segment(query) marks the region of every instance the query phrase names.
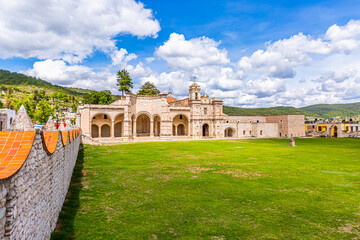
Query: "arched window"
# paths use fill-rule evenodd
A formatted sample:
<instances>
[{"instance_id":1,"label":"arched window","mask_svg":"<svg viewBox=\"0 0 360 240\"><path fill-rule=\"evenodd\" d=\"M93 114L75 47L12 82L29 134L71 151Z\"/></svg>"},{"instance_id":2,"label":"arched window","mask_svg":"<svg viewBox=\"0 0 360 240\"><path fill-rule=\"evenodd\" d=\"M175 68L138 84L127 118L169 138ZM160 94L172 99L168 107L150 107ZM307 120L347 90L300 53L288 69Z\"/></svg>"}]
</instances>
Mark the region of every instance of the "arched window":
<instances>
[{"instance_id":1,"label":"arched window","mask_svg":"<svg viewBox=\"0 0 360 240\"><path fill-rule=\"evenodd\" d=\"M180 136L184 136L185 134L185 126L183 124L179 124L177 127L177 135Z\"/></svg>"},{"instance_id":2,"label":"arched window","mask_svg":"<svg viewBox=\"0 0 360 240\"><path fill-rule=\"evenodd\" d=\"M91 130L91 134L92 138L96 138L99 137L99 129L97 125L93 124L92 123Z\"/></svg>"},{"instance_id":3,"label":"arched window","mask_svg":"<svg viewBox=\"0 0 360 240\"><path fill-rule=\"evenodd\" d=\"M101 137L110 137L110 126L106 124L105 124L101 126Z\"/></svg>"},{"instance_id":4,"label":"arched window","mask_svg":"<svg viewBox=\"0 0 360 240\"><path fill-rule=\"evenodd\" d=\"M196 91L195 96L195 100L199 99L198 98L198 93Z\"/></svg>"}]
</instances>

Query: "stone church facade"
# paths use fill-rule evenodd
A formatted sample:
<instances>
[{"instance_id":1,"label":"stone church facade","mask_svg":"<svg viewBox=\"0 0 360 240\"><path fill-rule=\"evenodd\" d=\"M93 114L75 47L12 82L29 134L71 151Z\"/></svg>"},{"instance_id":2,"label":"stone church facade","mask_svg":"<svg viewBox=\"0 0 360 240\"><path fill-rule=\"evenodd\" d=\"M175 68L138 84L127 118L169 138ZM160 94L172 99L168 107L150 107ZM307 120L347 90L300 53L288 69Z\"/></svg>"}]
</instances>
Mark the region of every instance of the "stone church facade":
<instances>
[{"instance_id":1,"label":"stone church facade","mask_svg":"<svg viewBox=\"0 0 360 240\"><path fill-rule=\"evenodd\" d=\"M198 84L194 83L189 87L189 98L178 100L171 96L171 93L152 96L145 96L128 93L120 99L108 105L97 105L89 104L79 107L77 118L77 126L81 127L83 134L89 139L95 139L101 142L133 141L150 140L165 140L214 138L218 139L225 138L256 138L293 137L300 137L305 136L305 132L304 115L251 116L229 116L223 113L223 101L216 97L211 99L205 94L201 96L201 89Z\"/></svg>"}]
</instances>

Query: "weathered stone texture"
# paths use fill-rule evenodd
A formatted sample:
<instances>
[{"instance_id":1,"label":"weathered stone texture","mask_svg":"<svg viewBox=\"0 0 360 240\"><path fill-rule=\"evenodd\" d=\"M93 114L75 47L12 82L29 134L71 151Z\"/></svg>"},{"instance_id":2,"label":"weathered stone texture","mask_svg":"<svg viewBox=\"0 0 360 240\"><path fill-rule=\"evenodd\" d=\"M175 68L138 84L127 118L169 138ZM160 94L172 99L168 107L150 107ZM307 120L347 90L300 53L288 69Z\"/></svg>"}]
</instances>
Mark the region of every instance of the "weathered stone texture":
<instances>
[{"instance_id":1,"label":"weathered stone texture","mask_svg":"<svg viewBox=\"0 0 360 240\"><path fill-rule=\"evenodd\" d=\"M70 143L68 139L66 146L64 146L60 134L57 143L56 151L50 156L46 150L42 140L41 133L37 131L32 148L24 164L16 174L5 180L0 180L0 239L49 239L51 234L54 229L68 189L78 153L80 142L79 136Z\"/></svg>"}]
</instances>

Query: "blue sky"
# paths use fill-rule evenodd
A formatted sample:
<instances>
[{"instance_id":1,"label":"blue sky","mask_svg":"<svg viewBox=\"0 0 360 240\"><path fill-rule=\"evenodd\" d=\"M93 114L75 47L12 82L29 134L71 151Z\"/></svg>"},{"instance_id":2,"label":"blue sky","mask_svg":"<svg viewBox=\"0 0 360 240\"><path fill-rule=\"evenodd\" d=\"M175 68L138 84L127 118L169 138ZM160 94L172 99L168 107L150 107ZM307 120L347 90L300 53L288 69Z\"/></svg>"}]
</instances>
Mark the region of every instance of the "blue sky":
<instances>
[{"instance_id":1,"label":"blue sky","mask_svg":"<svg viewBox=\"0 0 360 240\"><path fill-rule=\"evenodd\" d=\"M220 96L226 104L247 107L256 107L284 105L301 106L319 103L340 103L360 101L360 93L355 90L360 88L360 17L360 2L354 1L164 1L145 0L139 2L132 0L109 0L100 2L93 0L73 2L69 0L64 0L60 6L54 1L43 2L39 0L35 0L25 4L19 0L15 0L10 3L4 2L0 12L0 68L6 69L41 78L55 84L87 88L98 90L108 89L116 93L116 71L123 68L129 71L135 83L135 91L143 82L150 81L156 84L164 94L170 90L178 98L186 97L188 85L195 76L205 93L213 97Z\"/></svg>"}]
</instances>

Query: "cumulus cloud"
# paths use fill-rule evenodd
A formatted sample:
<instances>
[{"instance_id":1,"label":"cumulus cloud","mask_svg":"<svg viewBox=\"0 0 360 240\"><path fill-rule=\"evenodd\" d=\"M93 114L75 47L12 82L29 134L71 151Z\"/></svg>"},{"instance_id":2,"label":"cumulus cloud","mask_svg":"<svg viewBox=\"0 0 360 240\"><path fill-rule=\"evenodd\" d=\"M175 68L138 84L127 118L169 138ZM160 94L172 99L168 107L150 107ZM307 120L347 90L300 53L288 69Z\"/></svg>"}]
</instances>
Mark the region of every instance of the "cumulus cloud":
<instances>
[{"instance_id":1,"label":"cumulus cloud","mask_svg":"<svg viewBox=\"0 0 360 240\"><path fill-rule=\"evenodd\" d=\"M238 63L238 68L247 71L251 71L266 75L270 77L279 78L293 78L295 75L295 67L308 64L313 61L313 56L327 56L330 54L343 53L348 54L360 48L360 21L351 20L344 26L332 25L322 37L316 38L300 33L289 38L276 41L272 43L268 43L265 50L257 50L250 56L245 56L240 59Z\"/></svg>"},{"instance_id":2,"label":"cumulus cloud","mask_svg":"<svg viewBox=\"0 0 360 240\"><path fill-rule=\"evenodd\" d=\"M65 61L61 60L45 60L45 61L34 62L33 68L26 71L24 73L31 76L43 79L56 84L64 85L74 87L78 87L87 89L100 90L108 89L116 92L116 75L108 70L99 72L96 72L92 69L88 67L80 65L68 65Z\"/></svg>"},{"instance_id":3,"label":"cumulus cloud","mask_svg":"<svg viewBox=\"0 0 360 240\"><path fill-rule=\"evenodd\" d=\"M147 37L157 37L157 34L160 30L159 22L153 16L152 10L146 9L142 3L131 0L107 0L103 1L91 0L81 0L77 1L65 0L60 2L36 0L28 1L14 0L10 1L4 0L0 0L0 58L8 58L15 57L28 58L33 57L41 59L62 59L68 62L73 63L81 61L95 50L107 51L114 48L115 44L113 38L120 34L131 34L140 38Z\"/></svg>"},{"instance_id":4,"label":"cumulus cloud","mask_svg":"<svg viewBox=\"0 0 360 240\"><path fill-rule=\"evenodd\" d=\"M253 94L260 98L267 97L271 96L277 93L282 92L286 90L285 81L282 79L273 79L267 78L265 79L261 79L251 80L247 82L248 93Z\"/></svg>"},{"instance_id":5,"label":"cumulus cloud","mask_svg":"<svg viewBox=\"0 0 360 240\"><path fill-rule=\"evenodd\" d=\"M329 44L319 39L315 39L310 36L306 36L301 33L293 36L288 39L279 40L273 43L268 44L265 50L257 50L249 57L246 56L241 58L238 63L238 67L246 71L254 71L258 73L266 74L270 77L279 78L293 78L295 75L294 67L309 63L312 59L309 54L327 54L331 51Z\"/></svg>"},{"instance_id":6,"label":"cumulus cloud","mask_svg":"<svg viewBox=\"0 0 360 240\"><path fill-rule=\"evenodd\" d=\"M349 53L359 48L360 44L360 20L351 20L344 26L339 26L335 24L328 29L325 35L325 40L329 40L330 41L332 46L332 50L335 52L340 52Z\"/></svg>"},{"instance_id":7,"label":"cumulus cloud","mask_svg":"<svg viewBox=\"0 0 360 240\"><path fill-rule=\"evenodd\" d=\"M223 99L225 104L246 107L265 107L282 105L299 107L319 103L335 103L360 100L360 58L359 31L360 21L351 21L343 26L333 25L321 36L311 36L300 33L288 38L265 44L265 48L257 50L247 56L243 56L236 64L230 62L227 51L220 47L220 42L206 37L195 38L186 40L183 35L174 33L170 35L168 40L155 50L154 56L142 59L122 48L118 49L112 47L108 54L111 58L111 64L100 72L79 64L69 64L65 59L59 60L49 60L36 62L26 73L58 84L89 88L99 90L108 89L116 93L116 76L113 70L124 68L128 70L135 83L134 93L140 85L147 81L154 83L164 94L170 91L180 99L188 96L188 87L194 78L202 88L202 94L207 93L211 97L219 97ZM163 69L159 60L165 60L169 68L166 72L155 70L149 67L154 65Z\"/></svg>"},{"instance_id":8,"label":"cumulus cloud","mask_svg":"<svg viewBox=\"0 0 360 240\"><path fill-rule=\"evenodd\" d=\"M213 65L221 65L228 64L230 61L227 55L227 51L224 49L219 49L220 42L217 42L205 36L188 40L185 39L184 35L175 33L171 33L169 40L155 50L155 55L165 60L168 64L170 68L175 69L183 69L187 70L199 67Z\"/></svg>"},{"instance_id":9,"label":"cumulus cloud","mask_svg":"<svg viewBox=\"0 0 360 240\"><path fill-rule=\"evenodd\" d=\"M132 60L137 58L137 55L133 53L131 53L129 54L126 49L122 48L119 50L115 50L111 53L112 65L117 65L122 66L128 62Z\"/></svg>"}]
</instances>

